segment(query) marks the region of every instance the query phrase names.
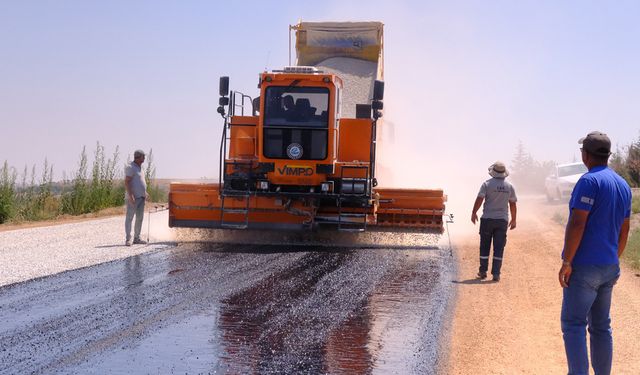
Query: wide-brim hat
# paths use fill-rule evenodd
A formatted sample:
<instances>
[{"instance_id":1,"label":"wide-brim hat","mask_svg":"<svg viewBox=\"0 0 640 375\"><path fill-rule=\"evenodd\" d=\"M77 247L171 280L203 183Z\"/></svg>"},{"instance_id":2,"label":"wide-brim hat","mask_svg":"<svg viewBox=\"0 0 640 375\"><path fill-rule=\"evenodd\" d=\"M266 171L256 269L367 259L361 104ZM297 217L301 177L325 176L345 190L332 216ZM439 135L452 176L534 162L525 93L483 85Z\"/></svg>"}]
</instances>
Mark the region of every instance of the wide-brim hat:
<instances>
[{"instance_id":1,"label":"wide-brim hat","mask_svg":"<svg viewBox=\"0 0 640 375\"><path fill-rule=\"evenodd\" d=\"M497 161L490 166L489 165L488 171L489 175L496 178L506 178L509 174L508 170L506 168L505 164L499 161Z\"/></svg>"}]
</instances>

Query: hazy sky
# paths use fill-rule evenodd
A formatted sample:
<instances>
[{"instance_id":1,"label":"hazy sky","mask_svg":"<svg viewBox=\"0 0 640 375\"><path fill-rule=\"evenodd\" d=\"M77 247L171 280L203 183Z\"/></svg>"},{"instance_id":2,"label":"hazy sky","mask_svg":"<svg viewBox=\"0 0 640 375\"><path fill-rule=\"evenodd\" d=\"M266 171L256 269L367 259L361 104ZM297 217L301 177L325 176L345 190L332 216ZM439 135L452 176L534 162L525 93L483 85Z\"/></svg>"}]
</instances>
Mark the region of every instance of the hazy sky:
<instances>
[{"instance_id":1,"label":"hazy sky","mask_svg":"<svg viewBox=\"0 0 640 375\"><path fill-rule=\"evenodd\" d=\"M307 1L15 1L0 1L0 158L21 171L25 164L40 169L45 157L54 165L54 179L75 171L83 145L92 153L98 140L111 154L119 144L123 160L137 148L153 149L158 177L193 178L217 176L222 119L216 112L219 75L231 76L231 88L256 97L258 72L284 67L288 59L288 25L301 21L382 21L385 25L385 167L394 174L391 184L440 186L452 190L464 180L475 187L491 162L499 158L509 163L520 139L536 159L566 162L579 155L577 139L593 129L607 132L615 143L626 145L640 136L640 1L626 1L323 1L313 6Z\"/></svg>"}]
</instances>

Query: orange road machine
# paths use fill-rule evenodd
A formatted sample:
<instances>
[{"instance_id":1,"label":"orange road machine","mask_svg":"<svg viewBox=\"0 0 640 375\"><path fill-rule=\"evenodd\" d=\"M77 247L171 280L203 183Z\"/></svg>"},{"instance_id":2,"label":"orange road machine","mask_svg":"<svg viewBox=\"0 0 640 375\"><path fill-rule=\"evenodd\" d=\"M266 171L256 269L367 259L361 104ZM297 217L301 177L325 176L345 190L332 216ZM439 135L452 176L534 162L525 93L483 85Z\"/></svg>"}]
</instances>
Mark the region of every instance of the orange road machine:
<instances>
[{"instance_id":1,"label":"orange road machine","mask_svg":"<svg viewBox=\"0 0 640 375\"><path fill-rule=\"evenodd\" d=\"M220 147L220 169L219 183L199 184L171 183L169 196L169 227L306 231L331 230L357 232L383 230L442 232L446 197L442 190L383 188L376 175L376 148L382 124L384 84L382 80L383 66L382 24L378 22L328 22L318 23L302 22L289 28L296 36L297 65L262 73L259 77L259 95L255 99L236 91L229 91L229 77L220 78L220 98L218 112L225 118Z\"/></svg>"}]
</instances>

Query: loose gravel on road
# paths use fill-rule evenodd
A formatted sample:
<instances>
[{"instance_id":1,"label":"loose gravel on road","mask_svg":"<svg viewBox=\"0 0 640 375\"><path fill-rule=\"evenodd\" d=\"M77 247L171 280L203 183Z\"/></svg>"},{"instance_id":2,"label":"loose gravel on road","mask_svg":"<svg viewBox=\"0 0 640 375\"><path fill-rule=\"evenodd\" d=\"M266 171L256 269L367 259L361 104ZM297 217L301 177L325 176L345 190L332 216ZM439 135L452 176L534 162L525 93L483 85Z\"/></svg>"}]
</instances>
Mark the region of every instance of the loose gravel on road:
<instances>
[{"instance_id":1,"label":"loose gravel on road","mask_svg":"<svg viewBox=\"0 0 640 375\"><path fill-rule=\"evenodd\" d=\"M164 242L146 245L125 246L124 223L124 215L110 218L85 221L51 226L4 231L0 232L0 286L23 281L106 262L172 246L172 242ZM142 238L147 240L147 230L151 227L151 234L166 234L166 211L144 216ZM158 241L159 237L154 235L153 240ZM149 227L149 217L151 222Z\"/></svg>"}]
</instances>

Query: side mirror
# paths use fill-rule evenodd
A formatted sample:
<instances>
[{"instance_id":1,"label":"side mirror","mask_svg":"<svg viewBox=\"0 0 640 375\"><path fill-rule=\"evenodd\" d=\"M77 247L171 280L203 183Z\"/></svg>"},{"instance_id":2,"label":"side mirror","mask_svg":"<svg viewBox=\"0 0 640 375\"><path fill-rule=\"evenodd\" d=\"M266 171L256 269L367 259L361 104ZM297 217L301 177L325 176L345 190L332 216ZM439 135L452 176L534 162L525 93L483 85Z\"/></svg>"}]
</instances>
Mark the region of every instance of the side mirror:
<instances>
[{"instance_id":1,"label":"side mirror","mask_svg":"<svg viewBox=\"0 0 640 375\"><path fill-rule=\"evenodd\" d=\"M220 97L219 100L219 105L221 106L225 106L229 104L229 98L227 97Z\"/></svg>"},{"instance_id":2,"label":"side mirror","mask_svg":"<svg viewBox=\"0 0 640 375\"><path fill-rule=\"evenodd\" d=\"M373 99L373 100L380 101L382 101L384 96L384 82L382 81L377 80L374 82Z\"/></svg>"},{"instance_id":3,"label":"side mirror","mask_svg":"<svg viewBox=\"0 0 640 375\"><path fill-rule=\"evenodd\" d=\"M221 78L220 76L219 87L219 92L220 96L228 96L229 94L229 77L227 76L222 76Z\"/></svg>"}]
</instances>

